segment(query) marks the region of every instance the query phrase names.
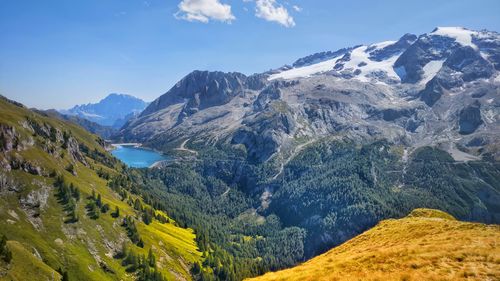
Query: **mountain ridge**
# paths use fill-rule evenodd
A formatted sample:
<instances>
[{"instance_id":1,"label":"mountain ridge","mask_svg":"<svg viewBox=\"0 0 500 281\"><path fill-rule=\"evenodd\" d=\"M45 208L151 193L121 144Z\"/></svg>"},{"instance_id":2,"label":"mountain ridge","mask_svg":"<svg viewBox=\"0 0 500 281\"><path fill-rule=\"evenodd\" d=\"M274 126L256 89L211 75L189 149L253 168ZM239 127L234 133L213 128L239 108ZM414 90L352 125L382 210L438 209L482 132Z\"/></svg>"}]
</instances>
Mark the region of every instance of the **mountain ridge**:
<instances>
[{"instance_id":1,"label":"mountain ridge","mask_svg":"<svg viewBox=\"0 0 500 281\"><path fill-rule=\"evenodd\" d=\"M323 254L293 268L271 273L267 273L263 276L246 280L264 281L274 280L378 280L382 278L386 280L493 280L500 274L497 261L499 253L493 253L495 246L495 241L500 237L500 227L496 225L489 225L460 222L445 212L427 209L415 209L406 218L384 220L365 232Z\"/></svg>"},{"instance_id":2,"label":"mountain ridge","mask_svg":"<svg viewBox=\"0 0 500 281\"><path fill-rule=\"evenodd\" d=\"M74 115L102 125L118 129L124 125L127 120L139 114L149 103L130 95L113 93L107 96L96 103L89 103L75 106L66 110L59 110L60 113L67 115Z\"/></svg>"},{"instance_id":3,"label":"mountain ridge","mask_svg":"<svg viewBox=\"0 0 500 281\"><path fill-rule=\"evenodd\" d=\"M419 36L405 34L399 40L367 45L361 45L332 52L317 53L297 60L292 67L288 66L272 71L249 76L233 73L195 71L185 77L170 90L152 103L138 118L133 119L122 128L121 135L123 139L140 141L161 149L171 149L188 139L203 136L209 144L224 143L244 145L252 160L261 162L269 160L294 146L291 140L299 138L316 139L340 132L345 132L352 136L370 139L381 137L413 147L449 142L450 146L468 147L465 152L479 149L469 144L480 138L483 143L479 148L499 159L495 138L491 133L500 131L497 93L500 85L500 34L488 31L473 31L462 28L440 28ZM273 116L273 121L267 123L260 121L265 116Z\"/></svg>"}]
</instances>

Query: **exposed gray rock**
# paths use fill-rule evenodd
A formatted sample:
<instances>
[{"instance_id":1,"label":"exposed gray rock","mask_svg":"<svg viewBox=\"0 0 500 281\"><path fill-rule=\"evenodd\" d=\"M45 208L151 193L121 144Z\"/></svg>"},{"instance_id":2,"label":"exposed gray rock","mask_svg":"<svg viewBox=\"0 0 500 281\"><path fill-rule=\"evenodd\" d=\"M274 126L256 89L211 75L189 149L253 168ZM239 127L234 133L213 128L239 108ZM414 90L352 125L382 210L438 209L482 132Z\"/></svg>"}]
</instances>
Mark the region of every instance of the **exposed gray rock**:
<instances>
[{"instance_id":1,"label":"exposed gray rock","mask_svg":"<svg viewBox=\"0 0 500 281\"><path fill-rule=\"evenodd\" d=\"M417 41L410 46L406 51L401 54L393 66L396 68L403 67L405 70L405 75L401 79L403 83L416 83L422 78L423 68L428 62L435 60L441 60L447 57L450 53L454 46L458 46L453 38L437 36L432 36L425 34L419 37Z\"/></svg>"},{"instance_id":2,"label":"exposed gray rock","mask_svg":"<svg viewBox=\"0 0 500 281\"><path fill-rule=\"evenodd\" d=\"M0 125L0 152L4 152L5 153L18 148L19 142L19 137L14 127L9 126L1 124Z\"/></svg>"},{"instance_id":3,"label":"exposed gray rock","mask_svg":"<svg viewBox=\"0 0 500 281\"><path fill-rule=\"evenodd\" d=\"M419 94L421 100L425 102L428 106L432 107L441 97L443 95L444 89L439 82L439 79L436 77L430 81L426 84L425 88Z\"/></svg>"},{"instance_id":4,"label":"exposed gray rock","mask_svg":"<svg viewBox=\"0 0 500 281\"><path fill-rule=\"evenodd\" d=\"M360 45L349 48L344 48L333 52L331 51L324 52L318 53L308 56L301 58L294 62L293 65L295 67L299 67L313 64L322 61L332 58L334 58L347 53L353 49L354 49L360 46Z\"/></svg>"},{"instance_id":5,"label":"exposed gray rock","mask_svg":"<svg viewBox=\"0 0 500 281\"><path fill-rule=\"evenodd\" d=\"M83 154L80 150L78 142L72 137L70 137L65 141L65 145L67 148L68 153L71 157L73 161L78 161L80 162L86 166L88 166L88 164Z\"/></svg>"},{"instance_id":6,"label":"exposed gray rock","mask_svg":"<svg viewBox=\"0 0 500 281\"><path fill-rule=\"evenodd\" d=\"M474 132L480 125L484 123L481 117L480 107L480 103L476 100L475 102L462 109L459 116L459 125L460 131L459 129L460 134L470 134Z\"/></svg>"},{"instance_id":7,"label":"exposed gray rock","mask_svg":"<svg viewBox=\"0 0 500 281\"><path fill-rule=\"evenodd\" d=\"M466 47L461 47L454 50L444 63L444 65L456 71L461 73L461 78L466 82L474 80L481 78L488 78L492 76L495 70L492 64L483 58L478 51L473 49L474 48L468 46Z\"/></svg>"},{"instance_id":8,"label":"exposed gray rock","mask_svg":"<svg viewBox=\"0 0 500 281\"><path fill-rule=\"evenodd\" d=\"M386 47L381 49L374 49L373 52L370 48L366 50L370 53L370 59L376 61L382 61L389 58L393 56L401 53L409 47L417 40L417 36L413 34L406 34L396 42Z\"/></svg>"}]
</instances>

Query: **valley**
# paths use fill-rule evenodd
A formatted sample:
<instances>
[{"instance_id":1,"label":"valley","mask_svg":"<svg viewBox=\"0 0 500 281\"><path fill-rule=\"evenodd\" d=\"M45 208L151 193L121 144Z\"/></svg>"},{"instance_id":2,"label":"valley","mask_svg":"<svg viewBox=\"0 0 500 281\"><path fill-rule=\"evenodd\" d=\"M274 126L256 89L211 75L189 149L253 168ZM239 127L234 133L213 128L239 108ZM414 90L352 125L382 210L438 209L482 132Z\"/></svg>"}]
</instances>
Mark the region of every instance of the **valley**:
<instances>
[{"instance_id":1,"label":"valley","mask_svg":"<svg viewBox=\"0 0 500 281\"><path fill-rule=\"evenodd\" d=\"M496 31L466 29L461 27L439 27L422 35L405 34L396 40L354 46L309 55L287 65L251 76L236 72L193 71L173 85L171 89L150 103L127 95L112 94L97 103L80 105L61 111L30 109L16 101L0 97L0 235L6 236L4 249L0 249L0 280L29 280L38 275L41 280L286 280L496 280L500 274L497 242L500 236L500 36Z\"/></svg>"}]
</instances>

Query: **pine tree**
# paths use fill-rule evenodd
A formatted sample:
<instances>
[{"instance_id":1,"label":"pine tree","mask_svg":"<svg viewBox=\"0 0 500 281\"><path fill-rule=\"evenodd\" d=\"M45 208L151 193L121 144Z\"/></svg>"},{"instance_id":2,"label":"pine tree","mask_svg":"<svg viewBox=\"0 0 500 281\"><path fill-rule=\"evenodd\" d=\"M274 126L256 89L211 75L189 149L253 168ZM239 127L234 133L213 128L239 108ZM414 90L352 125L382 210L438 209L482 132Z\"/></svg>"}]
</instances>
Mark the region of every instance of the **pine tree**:
<instances>
[{"instance_id":1,"label":"pine tree","mask_svg":"<svg viewBox=\"0 0 500 281\"><path fill-rule=\"evenodd\" d=\"M134 209L139 210L143 209L142 208L142 205L139 199L137 198L134 203Z\"/></svg>"},{"instance_id":2,"label":"pine tree","mask_svg":"<svg viewBox=\"0 0 500 281\"><path fill-rule=\"evenodd\" d=\"M61 281L69 281L69 277L67 272L65 270L62 274L62 278Z\"/></svg>"},{"instance_id":3,"label":"pine tree","mask_svg":"<svg viewBox=\"0 0 500 281\"><path fill-rule=\"evenodd\" d=\"M99 208L102 207L102 199L100 194L98 194L97 197L96 204Z\"/></svg>"},{"instance_id":4,"label":"pine tree","mask_svg":"<svg viewBox=\"0 0 500 281\"><path fill-rule=\"evenodd\" d=\"M75 188L75 190L73 194L73 196L76 200L77 201L81 200L80 199L80 192L78 188Z\"/></svg>"},{"instance_id":5,"label":"pine tree","mask_svg":"<svg viewBox=\"0 0 500 281\"><path fill-rule=\"evenodd\" d=\"M156 260L151 248L150 247L148 254L148 263L150 267L155 267L156 263Z\"/></svg>"},{"instance_id":6,"label":"pine tree","mask_svg":"<svg viewBox=\"0 0 500 281\"><path fill-rule=\"evenodd\" d=\"M112 214L112 217L116 218L120 216L120 211L118 206L115 206L115 210Z\"/></svg>"},{"instance_id":7,"label":"pine tree","mask_svg":"<svg viewBox=\"0 0 500 281\"><path fill-rule=\"evenodd\" d=\"M119 255L119 256L124 257L126 257L128 254L128 248L126 243L124 242L122 245L121 251Z\"/></svg>"},{"instance_id":8,"label":"pine tree","mask_svg":"<svg viewBox=\"0 0 500 281\"><path fill-rule=\"evenodd\" d=\"M0 256L5 262L10 263L10 262L12 259L12 252L8 249L7 244L7 238L5 235L2 235L1 239L0 237Z\"/></svg>"}]
</instances>

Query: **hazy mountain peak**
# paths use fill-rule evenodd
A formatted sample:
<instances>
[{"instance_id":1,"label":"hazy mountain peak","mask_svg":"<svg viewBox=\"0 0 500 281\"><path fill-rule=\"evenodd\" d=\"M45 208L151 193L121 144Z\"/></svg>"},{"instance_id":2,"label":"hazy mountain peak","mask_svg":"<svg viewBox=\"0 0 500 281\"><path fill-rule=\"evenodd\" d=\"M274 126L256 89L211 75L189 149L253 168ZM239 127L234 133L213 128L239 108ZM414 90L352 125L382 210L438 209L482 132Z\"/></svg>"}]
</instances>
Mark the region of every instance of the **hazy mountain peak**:
<instances>
[{"instance_id":1,"label":"hazy mountain peak","mask_svg":"<svg viewBox=\"0 0 500 281\"><path fill-rule=\"evenodd\" d=\"M127 120L141 112L149 104L146 102L133 96L125 94L112 93L107 96L96 103L90 103L82 105L77 105L70 109L61 111L63 114L79 116L80 117L104 126L110 126L116 128L120 128Z\"/></svg>"}]
</instances>

